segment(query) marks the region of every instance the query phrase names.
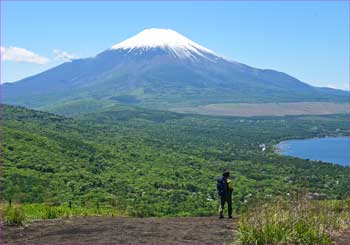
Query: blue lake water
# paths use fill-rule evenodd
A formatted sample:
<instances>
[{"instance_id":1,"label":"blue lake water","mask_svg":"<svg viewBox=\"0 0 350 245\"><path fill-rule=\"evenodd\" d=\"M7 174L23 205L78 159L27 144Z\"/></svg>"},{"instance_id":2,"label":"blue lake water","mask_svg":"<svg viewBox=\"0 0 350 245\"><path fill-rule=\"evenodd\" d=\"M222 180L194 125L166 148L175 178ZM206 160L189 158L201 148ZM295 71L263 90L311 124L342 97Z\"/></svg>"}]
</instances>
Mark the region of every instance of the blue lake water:
<instances>
[{"instance_id":1,"label":"blue lake water","mask_svg":"<svg viewBox=\"0 0 350 245\"><path fill-rule=\"evenodd\" d=\"M339 164L345 166L350 165L350 137L329 137L325 138L317 138L298 140L292 140L284 141L278 144L277 147L281 152L281 154L305 159L316 160L333 163Z\"/></svg>"}]
</instances>

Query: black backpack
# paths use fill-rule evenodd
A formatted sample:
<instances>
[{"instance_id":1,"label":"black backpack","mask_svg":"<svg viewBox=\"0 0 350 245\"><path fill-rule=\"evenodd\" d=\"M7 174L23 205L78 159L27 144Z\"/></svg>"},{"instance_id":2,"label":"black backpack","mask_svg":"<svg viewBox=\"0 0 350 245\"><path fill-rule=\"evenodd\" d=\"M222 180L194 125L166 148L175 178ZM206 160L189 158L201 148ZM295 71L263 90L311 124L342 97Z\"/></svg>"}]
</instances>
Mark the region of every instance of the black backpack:
<instances>
[{"instance_id":1,"label":"black backpack","mask_svg":"<svg viewBox=\"0 0 350 245\"><path fill-rule=\"evenodd\" d=\"M223 195L227 193L227 183L224 177L222 177L222 176L218 178L217 183L217 190L219 194L219 195Z\"/></svg>"}]
</instances>

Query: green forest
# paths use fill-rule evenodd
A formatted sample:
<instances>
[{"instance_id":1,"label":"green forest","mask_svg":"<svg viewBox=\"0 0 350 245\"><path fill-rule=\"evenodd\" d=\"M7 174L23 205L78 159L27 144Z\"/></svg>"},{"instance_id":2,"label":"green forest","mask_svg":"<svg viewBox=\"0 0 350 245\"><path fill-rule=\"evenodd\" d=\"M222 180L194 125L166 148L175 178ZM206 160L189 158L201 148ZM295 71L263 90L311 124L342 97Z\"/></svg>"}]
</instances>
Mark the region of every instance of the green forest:
<instances>
[{"instance_id":1,"label":"green forest","mask_svg":"<svg viewBox=\"0 0 350 245\"><path fill-rule=\"evenodd\" d=\"M2 199L4 203L63 205L70 205L74 207L99 208L113 207L121 212L131 216L204 216L216 214L218 207L216 188L216 180L224 169L230 170L234 181L234 190L233 203L236 212L241 212L250 206L277 198L287 198L301 192L308 193L317 193L321 199L345 199L350 197L350 167L283 156L275 152L274 145L285 139L319 137L334 135L349 135L349 115L306 116L260 117L243 118L239 117L218 117L183 114L125 106L116 106L107 111L80 115L73 118L12 106L2 105L2 168L1 173ZM266 144L266 150L262 151L261 144Z\"/></svg>"}]
</instances>

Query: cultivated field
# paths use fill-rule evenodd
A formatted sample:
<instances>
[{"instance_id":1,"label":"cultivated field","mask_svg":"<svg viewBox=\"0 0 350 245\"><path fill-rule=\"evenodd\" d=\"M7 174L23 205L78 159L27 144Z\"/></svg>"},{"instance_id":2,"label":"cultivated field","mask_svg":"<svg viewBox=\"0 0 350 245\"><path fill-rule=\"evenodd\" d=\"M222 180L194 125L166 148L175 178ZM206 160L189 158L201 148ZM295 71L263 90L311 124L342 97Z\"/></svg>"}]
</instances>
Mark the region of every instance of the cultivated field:
<instances>
[{"instance_id":1,"label":"cultivated field","mask_svg":"<svg viewBox=\"0 0 350 245\"><path fill-rule=\"evenodd\" d=\"M207 105L203 106L191 107L173 108L172 111L183 113L190 113L208 115L238 116L273 116L296 115L316 115L339 114L350 113L350 104L348 103L317 102L297 102L295 103L264 103L260 104L256 103L234 103L212 104Z\"/></svg>"}]
</instances>

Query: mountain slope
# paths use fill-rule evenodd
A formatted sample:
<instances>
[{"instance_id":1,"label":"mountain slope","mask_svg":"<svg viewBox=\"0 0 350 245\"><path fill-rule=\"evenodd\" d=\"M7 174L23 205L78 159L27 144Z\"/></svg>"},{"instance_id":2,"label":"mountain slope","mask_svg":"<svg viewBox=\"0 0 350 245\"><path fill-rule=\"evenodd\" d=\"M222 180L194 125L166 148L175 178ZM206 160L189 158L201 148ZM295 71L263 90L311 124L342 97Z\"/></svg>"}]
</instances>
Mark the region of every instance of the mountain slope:
<instances>
[{"instance_id":1,"label":"mountain slope","mask_svg":"<svg viewBox=\"0 0 350 245\"><path fill-rule=\"evenodd\" d=\"M349 167L335 165L282 156L273 153L272 147L275 143L288 138L313 137L348 133L348 117L344 115L291 117L287 120L279 118L252 119L194 116L130 107L116 108L112 111L82 115L79 119L70 119L52 114L10 106L3 106L2 134L2 200L23 203L73 202L74 205L94 207L97 202L107 205L114 201L131 215L158 216L168 215L185 216L207 215L216 214L217 206L215 185L217 176L221 174L222 169L230 169L235 180L234 206L242 208L253 203L253 199L262 201L277 196L304 191L317 192L328 198L344 198L349 196ZM263 153L258 145L265 143L268 149ZM244 203L244 198L250 198L252 202Z\"/></svg>"},{"instance_id":2,"label":"mountain slope","mask_svg":"<svg viewBox=\"0 0 350 245\"><path fill-rule=\"evenodd\" d=\"M324 88L313 87L281 72L258 69L222 58L211 51L192 41L172 30L154 29L147 29L133 37L116 45L92 58L74 60L63 64L39 74L22 80L15 83L3 85L3 101L6 103L54 111L58 108L66 108L87 103L91 104L92 111L120 103L133 104L161 108L231 102L287 102L310 101L347 101L349 93L344 91Z\"/></svg>"}]
</instances>

